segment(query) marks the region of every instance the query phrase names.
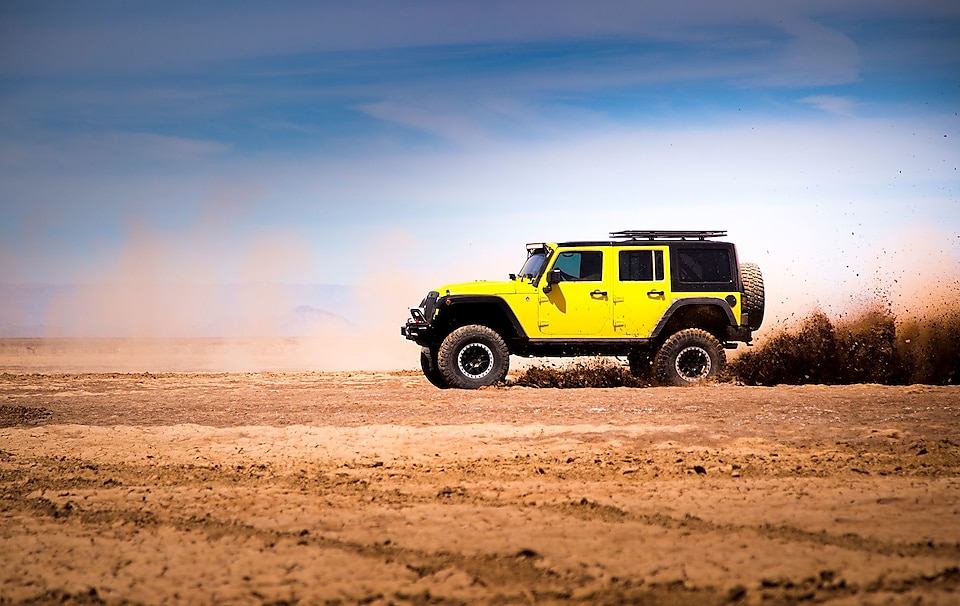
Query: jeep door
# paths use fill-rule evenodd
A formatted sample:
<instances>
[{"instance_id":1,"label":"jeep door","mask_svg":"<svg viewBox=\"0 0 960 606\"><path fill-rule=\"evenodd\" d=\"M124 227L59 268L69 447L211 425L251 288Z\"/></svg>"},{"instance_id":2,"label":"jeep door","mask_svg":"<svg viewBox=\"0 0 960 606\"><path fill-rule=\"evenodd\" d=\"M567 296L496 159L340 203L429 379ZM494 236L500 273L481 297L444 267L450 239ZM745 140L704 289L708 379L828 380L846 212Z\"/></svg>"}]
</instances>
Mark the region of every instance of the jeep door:
<instances>
[{"instance_id":1,"label":"jeep door","mask_svg":"<svg viewBox=\"0 0 960 606\"><path fill-rule=\"evenodd\" d=\"M633 246L615 249L617 257L617 278L612 295L613 309L613 326L616 336L644 338L648 337L663 315L672 300L669 278L670 274L668 248L664 246Z\"/></svg>"},{"instance_id":2,"label":"jeep door","mask_svg":"<svg viewBox=\"0 0 960 606\"><path fill-rule=\"evenodd\" d=\"M557 253L547 271L560 270L560 282L550 285L549 292L545 293L541 290L538 296L539 304L539 329L545 335L564 337L575 337L597 335L610 328L611 322L611 304L609 282L605 277L610 271L604 267L605 256L609 256L610 251L595 249L566 249Z\"/></svg>"}]
</instances>

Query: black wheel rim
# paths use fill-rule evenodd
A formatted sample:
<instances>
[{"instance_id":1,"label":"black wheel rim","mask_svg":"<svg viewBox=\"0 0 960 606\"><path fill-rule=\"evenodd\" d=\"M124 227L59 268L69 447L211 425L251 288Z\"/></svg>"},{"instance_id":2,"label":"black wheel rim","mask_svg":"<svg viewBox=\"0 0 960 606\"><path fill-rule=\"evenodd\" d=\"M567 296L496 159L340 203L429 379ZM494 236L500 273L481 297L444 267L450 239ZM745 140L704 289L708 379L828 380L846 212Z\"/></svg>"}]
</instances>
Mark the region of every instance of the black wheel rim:
<instances>
[{"instance_id":1,"label":"black wheel rim","mask_svg":"<svg viewBox=\"0 0 960 606\"><path fill-rule=\"evenodd\" d=\"M461 349L457 357L457 361L460 372L465 376L471 379L480 379L487 375L493 369L494 356L493 351L486 345L482 343L470 343Z\"/></svg>"},{"instance_id":2,"label":"black wheel rim","mask_svg":"<svg viewBox=\"0 0 960 606\"><path fill-rule=\"evenodd\" d=\"M675 368L678 375L683 379L687 381L695 381L707 377L712 369L712 361L707 351L701 347L695 346L689 346L680 351L676 358Z\"/></svg>"}]
</instances>

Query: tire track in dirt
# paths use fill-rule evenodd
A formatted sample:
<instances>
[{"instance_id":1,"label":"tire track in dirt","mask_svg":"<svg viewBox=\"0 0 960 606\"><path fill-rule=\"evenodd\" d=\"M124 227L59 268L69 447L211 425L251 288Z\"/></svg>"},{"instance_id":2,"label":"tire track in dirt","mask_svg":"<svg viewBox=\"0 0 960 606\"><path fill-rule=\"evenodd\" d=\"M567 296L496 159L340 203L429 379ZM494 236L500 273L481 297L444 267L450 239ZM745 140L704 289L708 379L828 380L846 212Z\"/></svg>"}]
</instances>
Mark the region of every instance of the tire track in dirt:
<instances>
[{"instance_id":1,"label":"tire track in dirt","mask_svg":"<svg viewBox=\"0 0 960 606\"><path fill-rule=\"evenodd\" d=\"M376 463L353 469L367 473L368 478L337 476L335 467L324 473L279 473L266 465L243 469L176 465L158 467L126 464L97 464L87 460L60 458L27 460L25 469L3 469L5 515L16 509L23 514L107 529L125 523L141 529L165 526L182 533L202 533L209 542L228 537L245 540L256 539L267 549L283 542L325 550L335 550L386 564L401 564L422 579L453 569L470 577L472 585L500 588L499 597L509 601L526 599L616 602L622 600L673 596L682 602L695 596L702 603L722 603L748 595L745 587L724 588L648 583L641 578L611 579L599 589L591 574L576 574L569 569L537 568L543 557L533 549L468 556L461 553L428 551L402 547L390 541L367 543L316 536L306 528L284 532L214 515L163 515L132 508L84 509L74 491L112 491L145 489L143 482L148 479L152 487L234 488L287 487L301 490L300 498L317 499L332 495L349 498L350 503L369 500L392 505L409 505L417 503L466 504L481 508L529 508L524 498L489 498L472 490L444 484L433 494L398 493L395 489L377 489L375 475L388 470ZM772 540L834 546L846 550L906 557L929 556L960 560L960 545L934 544L899 544L850 535L815 533L786 526L721 524L690 515L639 514L583 498L579 501L535 506L568 517L614 525L630 521L682 533L743 535L748 532ZM865 586L849 583L835 571L823 570L817 577L761 579L760 588L765 600L817 600L874 592L900 591L907 587L951 591L958 586L956 568L945 567L934 574L887 580L878 577ZM454 477L464 477L463 471L487 468L503 470L508 466L477 460L464 463L444 463ZM513 461L528 476L543 476L541 462ZM430 594L415 595L398 592L392 598L431 601ZM45 486L58 492L50 498L37 495ZM597 475L616 479L619 472L602 470ZM420 478L431 489L444 481ZM187 509L181 504L171 502L173 512ZM473 478L474 485L486 478ZM514 594L502 590L514 587Z\"/></svg>"},{"instance_id":2,"label":"tire track in dirt","mask_svg":"<svg viewBox=\"0 0 960 606\"><path fill-rule=\"evenodd\" d=\"M612 603L650 599L660 595L690 594L706 604L719 604L724 600L710 588L689 588L676 585L661 587L657 585L633 587L633 581L615 579L604 588L574 595L575 590L594 581L589 575L565 573L561 579L555 570L538 568L536 564L543 556L526 548L515 553L468 556L446 551L430 552L397 546L388 540L381 543L360 543L313 535L308 529L285 531L260 528L234 519L226 520L213 515L181 517L151 513L133 509L84 509L74 499L79 496L63 489L54 499L36 495L35 485L46 483L36 473L37 465L32 465L31 482L26 483L18 495L4 494L4 515L14 511L39 518L52 518L57 524L78 523L92 530L116 528L118 524L135 526L137 531L160 527L168 527L183 533L200 534L208 541L216 541L228 536L245 540L256 539L268 550L283 542L305 547L345 552L363 559L401 565L422 580L453 569L469 575L472 583L484 588L498 588L490 596L491 602L560 601L576 601ZM58 590L39 595L22 603L88 603L105 603L96 591L74 594ZM368 599L392 598L419 603L466 603L432 595L428 590L415 595L400 591L391 596L373 595ZM143 472L112 466L111 475L123 478L103 485L122 487L129 479L143 477ZM47 480L60 482L55 473L62 468L91 469L92 465L78 461L73 464L59 459ZM187 470L188 473L208 471L191 478L205 484L225 476L221 470ZM159 476L160 484L174 485L183 483L182 469L174 469ZM65 482L72 488L88 488L94 483L87 479L75 479ZM328 488L348 488L348 493L357 482L331 482ZM297 483L296 478L266 477L267 482L284 481ZM435 498L442 501L450 495L441 489ZM368 494L367 488L352 490ZM507 504L499 503L492 506L503 507ZM12 479L4 476L5 483Z\"/></svg>"},{"instance_id":3,"label":"tire track in dirt","mask_svg":"<svg viewBox=\"0 0 960 606\"><path fill-rule=\"evenodd\" d=\"M366 544L314 536L306 529L286 532L262 529L233 520L227 521L212 516L181 518L175 516L162 519L130 510L84 512L68 504L59 507L50 500L38 498L33 506L34 514L51 516L59 520L77 520L86 525L113 527L118 522L144 528L152 526L168 526L182 532L201 533L210 541L227 536L258 539L268 549L284 541L301 546L348 552L361 558L401 564L422 579L453 569L470 575L473 583L482 587L517 588L513 594L500 590L495 597L509 602L530 597L538 601L575 601L609 603L639 600L665 600L682 604L692 599L705 604L734 602L746 595L746 589L738 586L723 593L712 587L689 587L676 583L647 586L632 579L612 579L608 587L588 592L575 591L595 580L588 575L559 574L553 569L539 569L536 564L543 556L527 548L514 554L488 554L471 557L449 552L426 552L397 546L389 542ZM888 581L881 577L866 587L851 585L831 570L822 571L817 577L798 579L765 579L761 581L763 601L817 601L862 593L901 592L909 588L933 588L952 591L960 586L960 571L953 566L933 574ZM613 507L584 500L558 508L562 512L586 519L639 519L645 523L671 529L733 533L758 529L712 524L691 516L679 520L665 515L635 516ZM837 544L834 538L782 528L763 529L779 538L790 534L792 539ZM844 548L880 552L885 548L902 550L904 546L884 546L855 537L843 537ZM426 593L415 595L399 592L391 597L416 602L436 602L439 597ZM71 604L70 595L60 592L48 596ZM958 548L953 546L950 553L939 555L955 556ZM935 550L938 546L907 546ZM442 490L437 499L450 495ZM571 589L556 589L558 583ZM510 503L493 503L499 508Z\"/></svg>"},{"instance_id":4,"label":"tire track in dirt","mask_svg":"<svg viewBox=\"0 0 960 606\"><path fill-rule=\"evenodd\" d=\"M559 512L585 520L598 520L606 522L621 520L635 520L651 526L688 532L705 532L726 533L738 535L747 532L771 539L781 539L786 541L838 547L845 550L904 557L929 555L960 560L960 543L934 543L930 541L919 543L901 543L871 539L850 533L841 535L824 532L812 532L789 526L768 524L756 525L741 525L725 523L715 523L689 514L679 517L662 514L634 514L609 505L598 504L584 498L577 502L572 502L551 507Z\"/></svg>"}]
</instances>

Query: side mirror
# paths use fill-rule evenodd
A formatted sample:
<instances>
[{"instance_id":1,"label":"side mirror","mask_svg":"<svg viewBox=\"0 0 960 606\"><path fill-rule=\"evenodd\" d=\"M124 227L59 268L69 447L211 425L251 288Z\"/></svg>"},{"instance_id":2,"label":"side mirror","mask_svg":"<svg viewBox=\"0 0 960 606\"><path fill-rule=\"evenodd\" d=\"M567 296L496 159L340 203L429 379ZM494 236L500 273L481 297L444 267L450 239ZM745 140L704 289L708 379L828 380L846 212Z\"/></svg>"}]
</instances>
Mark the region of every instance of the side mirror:
<instances>
[{"instance_id":1,"label":"side mirror","mask_svg":"<svg viewBox=\"0 0 960 606\"><path fill-rule=\"evenodd\" d=\"M543 288L543 293L548 293L552 291L553 285L561 282L561 269L554 269L546 274L546 283Z\"/></svg>"}]
</instances>

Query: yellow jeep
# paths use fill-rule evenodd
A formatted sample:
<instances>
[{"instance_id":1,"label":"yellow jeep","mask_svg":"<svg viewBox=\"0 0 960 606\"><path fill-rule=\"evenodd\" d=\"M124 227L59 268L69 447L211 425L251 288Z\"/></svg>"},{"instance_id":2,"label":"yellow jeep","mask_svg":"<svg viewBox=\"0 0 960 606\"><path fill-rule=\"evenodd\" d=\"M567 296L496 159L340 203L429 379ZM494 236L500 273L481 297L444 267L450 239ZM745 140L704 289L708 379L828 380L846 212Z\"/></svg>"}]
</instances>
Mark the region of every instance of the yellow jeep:
<instances>
[{"instance_id":1,"label":"yellow jeep","mask_svg":"<svg viewBox=\"0 0 960 606\"><path fill-rule=\"evenodd\" d=\"M632 374L652 377L665 385L690 385L714 378L725 361L724 348L736 348L738 342L750 343L753 331L760 327L764 311L763 278L756 264L738 262L735 245L714 239L726 236L725 231L612 231L609 240L527 244L527 258L518 274L511 274L506 282L483 281L449 284L429 292L401 329L401 334L421 346L421 366L427 379L437 387L476 388L503 381L509 368L509 357L598 355L627 356Z\"/></svg>"}]
</instances>

